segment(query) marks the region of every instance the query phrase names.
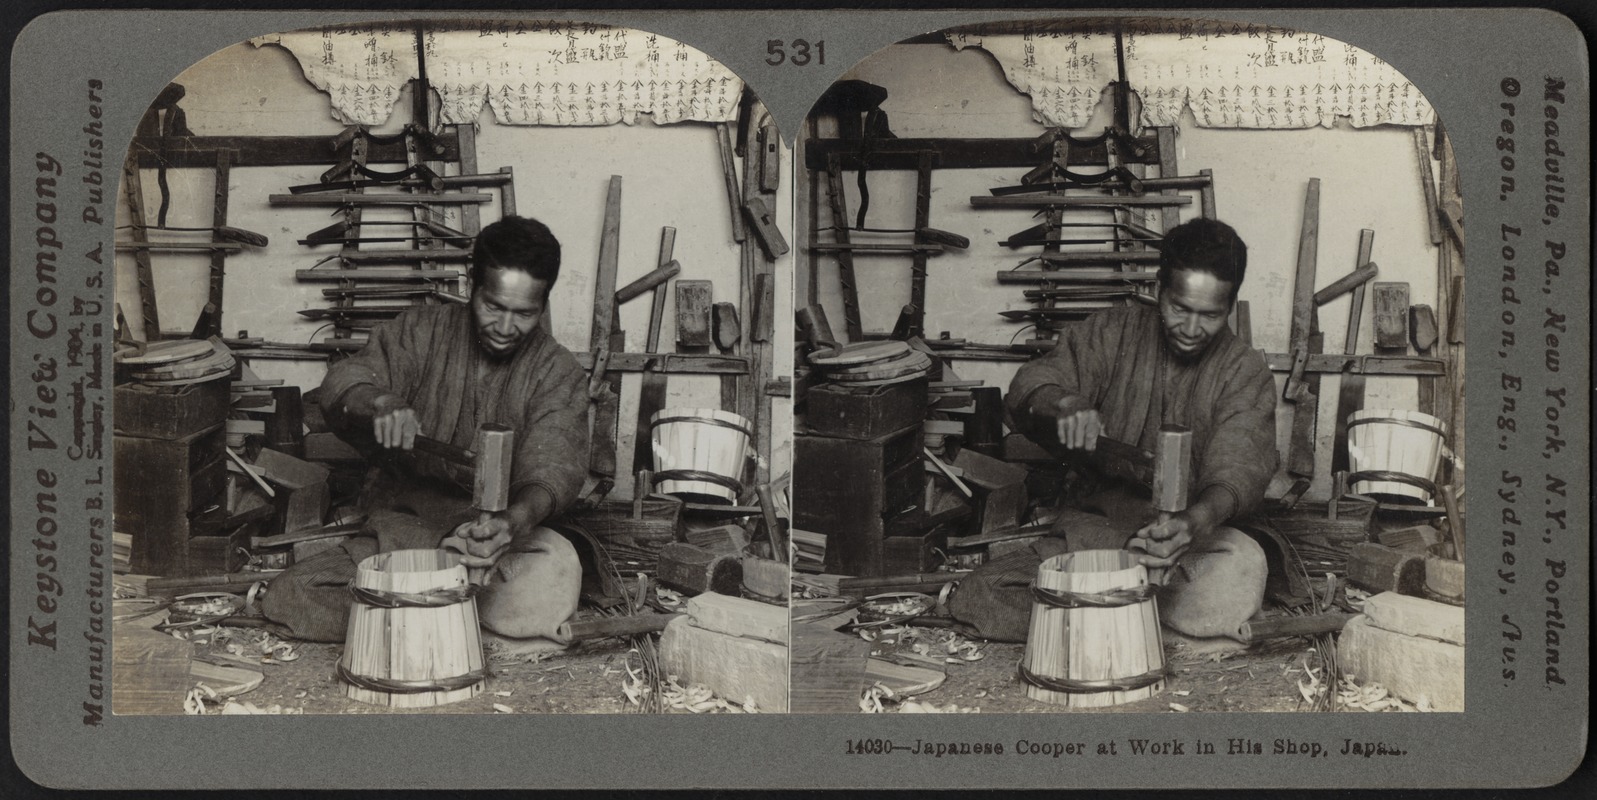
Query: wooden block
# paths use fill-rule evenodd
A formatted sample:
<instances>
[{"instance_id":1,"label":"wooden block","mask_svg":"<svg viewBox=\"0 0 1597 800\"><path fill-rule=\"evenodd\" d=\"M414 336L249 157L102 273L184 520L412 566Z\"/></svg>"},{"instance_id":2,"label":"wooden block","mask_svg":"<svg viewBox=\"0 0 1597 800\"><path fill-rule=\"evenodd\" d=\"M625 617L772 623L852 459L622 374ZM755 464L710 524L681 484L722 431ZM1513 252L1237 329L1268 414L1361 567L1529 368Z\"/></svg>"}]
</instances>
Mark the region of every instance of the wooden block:
<instances>
[{"instance_id":1,"label":"wooden block","mask_svg":"<svg viewBox=\"0 0 1597 800\"><path fill-rule=\"evenodd\" d=\"M677 346L685 348L708 347L712 344L710 313L713 303L713 283L707 280L679 280L675 284Z\"/></svg>"},{"instance_id":2,"label":"wooden block","mask_svg":"<svg viewBox=\"0 0 1597 800\"><path fill-rule=\"evenodd\" d=\"M963 479L974 486L991 491L1019 484L1023 485L1029 474L1028 469L967 449L962 449L951 464L964 472Z\"/></svg>"},{"instance_id":3,"label":"wooden block","mask_svg":"<svg viewBox=\"0 0 1597 800\"><path fill-rule=\"evenodd\" d=\"M923 433L927 435L951 436L964 436L966 422L955 420L925 420L922 425Z\"/></svg>"},{"instance_id":4,"label":"wooden block","mask_svg":"<svg viewBox=\"0 0 1597 800\"><path fill-rule=\"evenodd\" d=\"M253 435L264 436L266 431L266 425L264 421L254 420L229 419L225 421L228 435Z\"/></svg>"},{"instance_id":5,"label":"wooden block","mask_svg":"<svg viewBox=\"0 0 1597 800\"><path fill-rule=\"evenodd\" d=\"M686 543L672 543L664 546L660 551L658 573L659 580L680 591L694 595L709 592L736 596L742 580L741 558L731 554L717 553Z\"/></svg>"},{"instance_id":6,"label":"wooden block","mask_svg":"<svg viewBox=\"0 0 1597 800\"><path fill-rule=\"evenodd\" d=\"M752 700L761 712L785 712L789 711L788 648L772 643L714 632L692 625L686 617L679 617L668 624L661 638L659 649L660 662L666 675L675 675L682 685L703 684L718 696L733 702L743 703Z\"/></svg>"},{"instance_id":7,"label":"wooden block","mask_svg":"<svg viewBox=\"0 0 1597 800\"><path fill-rule=\"evenodd\" d=\"M1362 615L1349 621L1338 638L1338 665L1344 674L1351 676L1361 685L1379 683L1406 701L1415 704L1428 704L1432 711L1464 711L1464 647L1423 637L1409 636L1379 628Z\"/></svg>"},{"instance_id":8,"label":"wooden block","mask_svg":"<svg viewBox=\"0 0 1597 800\"><path fill-rule=\"evenodd\" d=\"M1408 347L1408 315L1410 286L1405 282L1374 282L1373 287L1373 318L1377 351L1392 350L1406 352Z\"/></svg>"},{"instance_id":9,"label":"wooden block","mask_svg":"<svg viewBox=\"0 0 1597 800\"><path fill-rule=\"evenodd\" d=\"M864 688L870 644L856 636L842 634L821 625L809 623L793 625L791 650L792 708L793 713L857 713Z\"/></svg>"},{"instance_id":10,"label":"wooden block","mask_svg":"<svg viewBox=\"0 0 1597 800\"><path fill-rule=\"evenodd\" d=\"M731 351L742 339L741 324L737 308L732 302L717 302L712 305L711 314L711 328L712 338L718 349L724 353Z\"/></svg>"},{"instance_id":11,"label":"wooden block","mask_svg":"<svg viewBox=\"0 0 1597 800\"><path fill-rule=\"evenodd\" d=\"M190 662L193 646L190 642L150 630L127 627L118 629L112 638L112 655L110 672L114 714L153 714L182 715L186 693L193 684L190 674Z\"/></svg>"},{"instance_id":12,"label":"wooden block","mask_svg":"<svg viewBox=\"0 0 1597 800\"><path fill-rule=\"evenodd\" d=\"M1450 605L1463 606L1465 595L1465 564L1460 561L1432 554L1425 558L1425 597Z\"/></svg>"},{"instance_id":13,"label":"wooden block","mask_svg":"<svg viewBox=\"0 0 1597 800\"><path fill-rule=\"evenodd\" d=\"M1428 353L1438 340L1439 336L1437 319L1433 309L1429 305L1417 304L1409 307L1409 316L1410 336L1416 352L1423 355Z\"/></svg>"},{"instance_id":14,"label":"wooden block","mask_svg":"<svg viewBox=\"0 0 1597 800\"><path fill-rule=\"evenodd\" d=\"M711 528L686 532L685 537L689 544L719 554L740 554L749 544L748 533L739 525L722 525Z\"/></svg>"},{"instance_id":15,"label":"wooden block","mask_svg":"<svg viewBox=\"0 0 1597 800\"><path fill-rule=\"evenodd\" d=\"M1464 293L1462 275L1455 275L1450 279L1447 298L1448 304L1447 315L1448 337L1449 344L1459 345L1464 343L1463 309Z\"/></svg>"},{"instance_id":16,"label":"wooden block","mask_svg":"<svg viewBox=\"0 0 1597 800\"><path fill-rule=\"evenodd\" d=\"M691 623L698 627L729 635L747 637L784 645L788 644L788 615L785 607L737 597L717 594L702 594L687 600L686 611Z\"/></svg>"},{"instance_id":17,"label":"wooden block","mask_svg":"<svg viewBox=\"0 0 1597 800\"><path fill-rule=\"evenodd\" d=\"M1391 632L1434 639L1465 646L1465 617L1464 608L1417 597L1406 596L1391 592L1384 592L1367 598L1362 609L1370 624Z\"/></svg>"},{"instance_id":18,"label":"wooden block","mask_svg":"<svg viewBox=\"0 0 1597 800\"><path fill-rule=\"evenodd\" d=\"M1025 513L1030 496L1023 481L988 491L986 495L981 498L979 531L983 533L1011 528L1019 525Z\"/></svg>"},{"instance_id":19,"label":"wooden block","mask_svg":"<svg viewBox=\"0 0 1597 800\"><path fill-rule=\"evenodd\" d=\"M265 479L279 488L278 501L282 506L281 531L287 533L321 527L329 504L327 481L330 472L326 467L270 449L262 449L257 456L255 465L265 470Z\"/></svg>"},{"instance_id":20,"label":"wooden block","mask_svg":"<svg viewBox=\"0 0 1597 800\"><path fill-rule=\"evenodd\" d=\"M1349 552L1347 576L1352 583L1372 592L1396 592L1407 595L1420 596L1423 590L1425 575L1424 554L1396 550L1379 544L1366 542L1354 545Z\"/></svg>"},{"instance_id":21,"label":"wooden block","mask_svg":"<svg viewBox=\"0 0 1597 800\"><path fill-rule=\"evenodd\" d=\"M747 591L762 597L785 600L789 597L791 589L791 576L788 564L781 562L745 554L742 561L743 571L743 588Z\"/></svg>"},{"instance_id":22,"label":"wooden block","mask_svg":"<svg viewBox=\"0 0 1597 800\"><path fill-rule=\"evenodd\" d=\"M775 275L768 273L760 273L755 276L754 311L751 327L751 338L758 343L771 342L774 332L775 296Z\"/></svg>"}]
</instances>

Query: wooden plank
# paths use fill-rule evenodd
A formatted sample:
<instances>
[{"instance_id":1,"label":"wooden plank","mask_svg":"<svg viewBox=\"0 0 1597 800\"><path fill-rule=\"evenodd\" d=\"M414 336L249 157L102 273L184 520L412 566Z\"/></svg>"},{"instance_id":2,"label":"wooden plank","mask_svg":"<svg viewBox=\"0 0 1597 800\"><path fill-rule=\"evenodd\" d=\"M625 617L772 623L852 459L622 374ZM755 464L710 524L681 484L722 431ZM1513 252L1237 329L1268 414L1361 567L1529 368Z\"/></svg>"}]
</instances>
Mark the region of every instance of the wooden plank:
<instances>
[{"instance_id":1,"label":"wooden plank","mask_svg":"<svg viewBox=\"0 0 1597 800\"><path fill-rule=\"evenodd\" d=\"M610 353L607 370L624 373L654 370L668 374L735 375L747 374L750 370L750 358L734 354L676 353L648 354L644 353ZM573 353L579 364L585 369L592 369L594 361L592 353Z\"/></svg>"},{"instance_id":2,"label":"wooden plank","mask_svg":"<svg viewBox=\"0 0 1597 800\"><path fill-rule=\"evenodd\" d=\"M1007 285L1016 284L1033 285L1038 284L1107 283L1150 283L1158 280L1156 271L1147 271L1125 272L1107 269L1073 268L1057 270L1009 270L996 272L996 278L999 283Z\"/></svg>"},{"instance_id":3,"label":"wooden plank","mask_svg":"<svg viewBox=\"0 0 1597 800\"><path fill-rule=\"evenodd\" d=\"M1065 252L1039 253L1036 258L1045 263L1058 266L1092 266L1111 264L1155 266L1159 264L1159 251L1086 252Z\"/></svg>"},{"instance_id":4,"label":"wooden plank","mask_svg":"<svg viewBox=\"0 0 1597 800\"><path fill-rule=\"evenodd\" d=\"M819 624L806 623L793 625L791 652L792 710L796 713L842 713L857 712L861 694L865 687L865 679L871 644L856 636L839 633Z\"/></svg>"},{"instance_id":5,"label":"wooden plank","mask_svg":"<svg viewBox=\"0 0 1597 800\"><path fill-rule=\"evenodd\" d=\"M1388 354L1406 353L1408 349L1408 313L1410 289L1407 282L1376 282L1373 286L1373 321L1375 329L1375 347L1377 353Z\"/></svg>"},{"instance_id":6,"label":"wooden plank","mask_svg":"<svg viewBox=\"0 0 1597 800\"><path fill-rule=\"evenodd\" d=\"M661 370L646 370L641 381L638 412L634 426L635 436L632 468L634 472L653 468L652 437L652 416L665 407L667 400L667 375ZM667 289L663 283L653 287L652 292L650 317L645 346L646 353L658 353ZM667 226L662 228L657 261L658 268L663 269L674 262L673 257L676 228Z\"/></svg>"},{"instance_id":7,"label":"wooden plank","mask_svg":"<svg viewBox=\"0 0 1597 800\"><path fill-rule=\"evenodd\" d=\"M873 140L867 153L858 139L813 139L805 144L805 167L817 171L827 169L830 158L836 155L840 169L857 170L863 166L872 171L896 170L911 171L917 170L920 152L931 151L939 153L939 169L1031 168L1052 156L1052 142L1042 137L1023 138L906 138ZM1090 147L1072 147L1071 162L1073 166L1103 166L1108 164L1107 146L1100 144ZM1122 162L1156 164L1158 155L1157 138L1152 134L1139 137L1144 155L1139 158L1125 158Z\"/></svg>"},{"instance_id":8,"label":"wooden plank","mask_svg":"<svg viewBox=\"0 0 1597 800\"><path fill-rule=\"evenodd\" d=\"M1022 195L997 197L987 196L971 196L970 203L973 208L1041 208L1054 206L1075 207L1141 207L1164 208L1191 205L1191 197L1152 195L1137 196L1127 195L1101 196L1096 197L1090 196L1049 194L1033 196Z\"/></svg>"},{"instance_id":9,"label":"wooden plank","mask_svg":"<svg viewBox=\"0 0 1597 800\"><path fill-rule=\"evenodd\" d=\"M1349 456L1346 446L1348 416L1363 408L1365 388L1364 373L1349 370L1340 377L1332 443L1333 449L1331 466L1333 473L1349 470ZM1357 353L1367 283L1359 282L1353 286L1343 351L1347 356ZM1360 268L1370 263L1373 252L1374 230L1362 229L1360 236L1356 259Z\"/></svg>"},{"instance_id":10,"label":"wooden plank","mask_svg":"<svg viewBox=\"0 0 1597 800\"><path fill-rule=\"evenodd\" d=\"M918 249L913 252L911 264L911 335L922 336L925 327L927 267L929 253ZM926 151L918 155L914 227L918 230L930 227L930 212L932 185L932 173L937 163L936 152Z\"/></svg>"},{"instance_id":11,"label":"wooden plank","mask_svg":"<svg viewBox=\"0 0 1597 800\"><path fill-rule=\"evenodd\" d=\"M490 202L493 198L490 194L465 192L453 193L392 193L370 194L334 193L316 194L269 194L269 205L279 207L330 206L368 206L425 204L464 205Z\"/></svg>"},{"instance_id":12,"label":"wooden plank","mask_svg":"<svg viewBox=\"0 0 1597 800\"><path fill-rule=\"evenodd\" d=\"M783 645L788 643L789 619L785 607L714 593L698 595L687 600L686 609L690 623L701 628L729 635L757 639Z\"/></svg>"},{"instance_id":13,"label":"wooden plank","mask_svg":"<svg viewBox=\"0 0 1597 800\"><path fill-rule=\"evenodd\" d=\"M294 271L296 280L304 282L337 281L409 282L414 281L459 280L465 275L462 271L449 269L439 270L421 270L390 268L352 268L350 269L302 269Z\"/></svg>"},{"instance_id":14,"label":"wooden plank","mask_svg":"<svg viewBox=\"0 0 1597 800\"><path fill-rule=\"evenodd\" d=\"M1200 214L1207 219L1217 219L1217 209L1211 169L1203 169L1198 172L1202 176L1210 179L1200 190Z\"/></svg>"},{"instance_id":15,"label":"wooden plank","mask_svg":"<svg viewBox=\"0 0 1597 800\"><path fill-rule=\"evenodd\" d=\"M223 330L222 319L224 307L224 270L228 251L215 248L210 255L210 269L208 277L208 304L216 310L206 318L206 328L199 333L206 336L220 336ZM227 225L231 166L236 154L231 151L225 150L217 152L214 175L213 227L219 229ZM212 238L213 243L222 243L220 232L213 231Z\"/></svg>"},{"instance_id":16,"label":"wooden plank","mask_svg":"<svg viewBox=\"0 0 1597 800\"><path fill-rule=\"evenodd\" d=\"M619 331L618 312L614 299L618 271L622 180L620 175L611 175L608 187L595 282L590 340L590 352L603 351L614 352L625 347L615 347ZM607 371L601 375L593 375L590 385L603 383L595 400L589 470L603 478L613 478L617 471L617 432L621 373Z\"/></svg>"},{"instance_id":17,"label":"wooden plank","mask_svg":"<svg viewBox=\"0 0 1597 800\"><path fill-rule=\"evenodd\" d=\"M1442 239L1442 234L1437 205L1437 189L1433 174L1431 162L1431 149L1427 144L1424 126L1417 126L1411 129L1420 173L1420 185L1425 203L1428 228L1431 244L1440 246Z\"/></svg>"},{"instance_id":18,"label":"wooden plank","mask_svg":"<svg viewBox=\"0 0 1597 800\"><path fill-rule=\"evenodd\" d=\"M139 168L151 169L164 165L169 168L213 168L218 150L231 150L239 154L232 167L295 166L322 166L339 161L338 147L333 136L138 136L130 145L129 156L136 160ZM368 158L371 163L401 163L405 161L405 147L402 142L386 143L371 142ZM445 151L438 158L447 161L458 160L458 143L454 131L446 131L436 136Z\"/></svg>"},{"instance_id":19,"label":"wooden plank","mask_svg":"<svg viewBox=\"0 0 1597 800\"><path fill-rule=\"evenodd\" d=\"M1373 262L1366 260L1351 272L1316 292L1312 298L1316 307L1324 305L1345 293L1357 288L1362 288L1364 284L1375 277L1378 273L1378 266ZM1351 329L1356 332L1356 327ZM1374 233L1366 230L1367 233Z\"/></svg>"},{"instance_id":20,"label":"wooden plank","mask_svg":"<svg viewBox=\"0 0 1597 800\"><path fill-rule=\"evenodd\" d=\"M837 254L836 259L838 265L840 285L844 308L845 333L850 341L860 341L863 337L863 332L854 265L852 253L845 250ZM841 244L850 244L850 224L847 218L847 200L842 181L842 155L836 153L826 162L827 192L835 241Z\"/></svg>"},{"instance_id":21,"label":"wooden plank","mask_svg":"<svg viewBox=\"0 0 1597 800\"><path fill-rule=\"evenodd\" d=\"M1309 355L1304 369L1305 373L1345 373L1365 375L1410 376L1433 376L1446 374L1446 364L1442 359L1421 357L1335 354ZM1272 371L1287 371L1292 369L1292 358L1291 354L1267 353L1264 358Z\"/></svg>"},{"instance_id":22,"label":"wooden plank","mask_svg":"<svg viewBox=\"0 0 1597 800\"><path fill-rule=\"evenodd\" d=\"M146 342L160 341L161 337L156 293L153 281L153 267L147 250L139 249L134 251L136 281ZM123 176L123 189L133 226L129 231L135 243L147 243L146 226L149 222L143 203L141 177L131 155L124 163Z\"/></svg>"},{"instance_id":23,"label":"wooden plank","mask_svg":"<svg viewBox=\"0 0 1597 800\"><path fill-rule=\"evenodd\" d=\"M1320 188L1319 178L1310 178L1306 191L1295 278L1290 337L1294 357L1319 352L1315 309L1313 298L1317 258ZM1301 382L1302 392L1293 394L1292 379L1288 380L1288 399L1294 402L1292 432L1289 443L1287 465L1288 473L1304 480L1314 475L1314 448L1317 423L1319 376L1316 372L1294 377Z\"/></svg>"},{"instance_id":24,"label":"wooden plank","mask_svg":"<svg viewBox=\"0 0 1597 800\"><path fill-rule=\"evenodd\" d=\"M710 311L713 304L713 283L708 280L684 280L675 282L675 297L677 344L679 348L708 348L712 343L710 324Z\"/></svg>"},{"instance_id":25,"label":"wooden plank","mask_svg":"<svg viewBox=\"0 0 1597 800\"><path fill-rule=\"evenodd\" d=\"M740 244L745 241L746 235L743 219L737 173L734 161L734 149L732 141L730 125L724 122L715 124L721 169L727 197L733 240Z\"/></svg>"}]
</instances>

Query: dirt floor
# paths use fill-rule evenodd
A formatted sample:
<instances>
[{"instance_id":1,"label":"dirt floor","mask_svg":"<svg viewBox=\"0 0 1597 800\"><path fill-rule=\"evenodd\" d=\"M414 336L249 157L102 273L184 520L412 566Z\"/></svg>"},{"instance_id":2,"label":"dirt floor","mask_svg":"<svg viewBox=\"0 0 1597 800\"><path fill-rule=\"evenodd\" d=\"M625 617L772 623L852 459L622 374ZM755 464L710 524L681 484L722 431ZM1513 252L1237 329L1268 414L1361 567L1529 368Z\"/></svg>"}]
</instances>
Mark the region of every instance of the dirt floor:
<instances>
[{"instance_id":1,"label":"dirt floor","mask_svg":"<svg viewBox=\"0 0 1597 800\"><path fill-rule=\"evenodd\" d=\"M638 657L626 639L611 638L578 644L565 652L536 658L495 658L490 647L489 659L491 674L480 694L467 700L425 709L398 709L358 702L347 697L334 670L345 646L332 643L286 642L291 646L270 656L262 654L263 630L217 626L191 635L195 658L255 670L263 675L257 687L246 692L205 698L205 714L222 713L229 697L236 702L226 713L347 714L420 713L478 714L511 713L625 713L638 710L622 692L630 657L633 670L638 670Z\"/></svg>"},{"instance_id":2,"label":"dirt floor","mask_svg":"<svg viewBox=\"0 0 1597 800\"><path fill-rule=\"evenodd\" d=\"M1275 641L1237 652L1204 654L1180 644L1166 644L1166 658L1173 671L1164 691L1148 700L1073 713L1114 712L1124 713L1234 711L1261 712L1306 710L1308 705L1297 686L1318 663L1311 640L1296 638ZM1016 670L1024 651L1024 644L974 641L975 647L948 655L947 641L956 634L944 629L898 627L885 632L873 644L873 656L881 657L906 652L917 654L915 647L922 644L931 655L942 657L948 679L939 687L911 698L923 708L934 705L938 710L989 713L1060 712L1068 709L1030 699ZM896 710L890 702L882 710ZM955 644L972 642L960 637ZM976 654L979 660L965 660Z\"/></svg>"}]
</instances>

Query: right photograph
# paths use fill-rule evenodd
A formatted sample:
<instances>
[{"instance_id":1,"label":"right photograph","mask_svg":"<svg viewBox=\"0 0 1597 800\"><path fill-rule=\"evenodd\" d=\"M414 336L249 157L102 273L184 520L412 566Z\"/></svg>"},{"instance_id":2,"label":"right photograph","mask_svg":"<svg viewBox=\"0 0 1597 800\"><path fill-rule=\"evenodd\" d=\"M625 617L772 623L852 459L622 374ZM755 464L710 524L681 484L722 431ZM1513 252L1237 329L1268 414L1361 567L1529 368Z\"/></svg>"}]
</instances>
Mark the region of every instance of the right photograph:
<instances>
[{"instance_id":1,"label":"right photograph","mask_svg":"<svg viewBox=\"0 0 1597 800\"><path fill-rule=\"evenodd\" d=\"M1463 204L1447 127L1398 64L1326 35L1243 23L1130 17L985 25L931 33L879 50L844 74L815 104L797 140L791 703L793 712L1459 712L1464 706Z\"/></svg>"}]
</instances>

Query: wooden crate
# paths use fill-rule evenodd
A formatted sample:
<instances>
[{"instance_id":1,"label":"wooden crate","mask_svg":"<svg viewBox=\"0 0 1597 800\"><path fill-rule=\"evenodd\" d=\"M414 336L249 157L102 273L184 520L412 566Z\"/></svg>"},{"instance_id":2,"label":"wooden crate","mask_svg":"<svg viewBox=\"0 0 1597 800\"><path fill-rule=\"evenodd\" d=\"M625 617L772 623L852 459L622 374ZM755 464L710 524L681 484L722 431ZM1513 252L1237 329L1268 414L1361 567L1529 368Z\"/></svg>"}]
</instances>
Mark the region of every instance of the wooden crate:
<instances>
[{"instance_id":1,"label":"wooden crate","mask_svg":"<svg viewBox=\"0 0 1597 800\"><path fill-rule=\"evenodd\" d=\"M877 387L853 387L837 384L823 384L812 387L807 396L806 425L818 435L855 439L870 439L889 434L920 424L926 415L927 403L927 381L923 378L901 383Z\"/></svg>"},{"instance_id":2,"label":"wooden crate","mask_svg":"<svg viewBox=\"0 0 1597 800\"><path fill-rule=\"evenodd\" d=\"M916 426L866 441L818 436L796 436L793 496L794 527L829 533L839 530L862 530L876 525L881 519L918 506L922 500L925 473L921 465L921 427Z\"/></svg>"},{"instance_id":3,"label":"wooden crate","mask_svg":"<svg viewBox=\"0 0 1597 800\"><path fill-rule=\"evenodd\" d=\"M229 381L214 380L180 387L159 387L135 382L115 386L113 393L113 428L115 434L158 439L180 439L222 424L227 417L230 402Z\"/></svg>"}]
</instances>

